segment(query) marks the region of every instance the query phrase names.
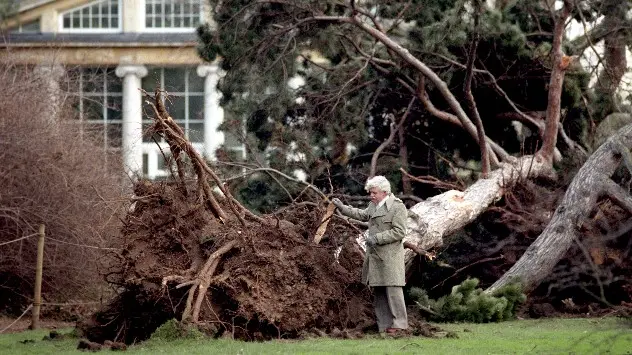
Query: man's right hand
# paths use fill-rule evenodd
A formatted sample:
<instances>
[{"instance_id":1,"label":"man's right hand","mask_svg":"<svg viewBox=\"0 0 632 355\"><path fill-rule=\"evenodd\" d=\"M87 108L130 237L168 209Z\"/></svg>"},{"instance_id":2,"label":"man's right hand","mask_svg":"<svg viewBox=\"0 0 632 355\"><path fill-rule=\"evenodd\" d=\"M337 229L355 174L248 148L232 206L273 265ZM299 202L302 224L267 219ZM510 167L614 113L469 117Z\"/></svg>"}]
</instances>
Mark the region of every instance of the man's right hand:
<instances>
[{"instance_id":1,"label":"man's right hand","mask_svg":"<svg viewBox=\"0 0 632 355\"><path fill-rule=\"evenodd\" d=\"M344 205L338 198L334 198L330 201L338 208L341 209Z\"/></svg>"}]
</instances>

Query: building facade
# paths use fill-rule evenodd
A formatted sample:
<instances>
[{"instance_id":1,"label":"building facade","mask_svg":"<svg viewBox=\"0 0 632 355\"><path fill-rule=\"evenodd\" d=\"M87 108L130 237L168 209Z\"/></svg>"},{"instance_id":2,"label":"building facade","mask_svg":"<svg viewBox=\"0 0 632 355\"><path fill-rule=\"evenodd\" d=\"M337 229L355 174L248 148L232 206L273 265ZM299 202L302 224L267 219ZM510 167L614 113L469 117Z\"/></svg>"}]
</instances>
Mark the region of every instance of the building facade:
<instances>
[{"instance_id":1,"label":"building facade","mask_svg":"<svg viewBox=\"0 0 632 355\"><path fill-rule=\"evenodd\" d=\"M157 86L169 93L167 105L170 114L183 129L194 146L209 159L214 159L216 149L222 145L239 156L245 154L243 146L234 139L228 139L219 128L223 120L223 111L219 104L220 95L216 88L221 73L216 63L204 63L196 53L197 40L195 30L198 25L207 21L210 11L207 0L22 0L13 15L8 16L2 24L5 47L0 55L4 60L31 65L42 75L47 75L52 91L66 83L83 127L102 136L105 149L122 154L126 170L130 174L142 175L152 179L168 175L161 151L169 152L166 144L143 135L144 130L151 124L151 114L144 103L142 89L152 94Z\"/></svg>"}]
</instances>

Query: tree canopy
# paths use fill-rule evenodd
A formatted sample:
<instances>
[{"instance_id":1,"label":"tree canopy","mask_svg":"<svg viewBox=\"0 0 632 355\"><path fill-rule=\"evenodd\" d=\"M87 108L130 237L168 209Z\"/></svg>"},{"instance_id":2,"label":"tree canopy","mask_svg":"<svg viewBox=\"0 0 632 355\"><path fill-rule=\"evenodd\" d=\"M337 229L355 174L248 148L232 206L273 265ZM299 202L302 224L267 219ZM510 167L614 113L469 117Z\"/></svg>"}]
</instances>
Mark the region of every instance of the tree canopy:
<instances>
[{"instance_id":1,"label":"tree canopy","mask_svg":"<svg viewBox=\"0 0 632 355\"><path fill-rule=\"evenodd\" d=\"M443 180L454 180L467 174L460 170L481 170L481 151L476 137L475 116L480 116L487 136L496 147L492 149L492 164L498 155L532 153L539 147L547 103L555 12L545 1L497 2L493 7L478 1L350 1L244 1L212 2L214 24L199 29L201 56L210 62L219 58L226 73L220 87L229 119L238 120L244 118L250 155L264 157L275 168L303 169L310 181L321 181L329 172L337 188L353 193L369 173L372 153L391 134L390 123L403 119L402 131L382 153L376 170L398 182L399 190L425 197L438 192L432 185L413 184L409 189L402 182L400 167L414 176L431 175ZM611 110L598 110L598 90L589 86L591 70L575 62L566 73L561 99L564 130L571 140L587 147L590 126L600 122ZM571 15L588 23L613 12L607 2L585 1ZM565 53L581 53L583 42L564 39L562 47ZM433 80L418 69L420 63L439 80ZM398 53L384 38L401 47L405 54ZM630 6L616 2L618 11ZM447 99L443 85L453 97ZM287 155L297 158L288 163Z\"/></svg>"}]
</instances>

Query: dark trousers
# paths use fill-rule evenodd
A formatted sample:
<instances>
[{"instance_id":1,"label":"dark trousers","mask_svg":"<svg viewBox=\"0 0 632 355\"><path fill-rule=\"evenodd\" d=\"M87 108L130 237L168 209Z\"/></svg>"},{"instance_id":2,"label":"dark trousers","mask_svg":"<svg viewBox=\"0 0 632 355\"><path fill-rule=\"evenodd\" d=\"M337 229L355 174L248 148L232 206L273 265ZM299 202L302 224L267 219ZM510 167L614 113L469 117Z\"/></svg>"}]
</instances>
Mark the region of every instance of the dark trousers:
<instances>
[{"instance_id":1,"label":"dark trousers","mask_svg":"<svg viewBox=\"0 0 632 355\"><path fill-rule=\"evenodd\" d=\"M402 287L388 286L380 286L376 287L373 287L374 300L373 300L379 331L382 332L389 328L407 329L408 325L406 309Z\"/></svg>"}]
</instances>

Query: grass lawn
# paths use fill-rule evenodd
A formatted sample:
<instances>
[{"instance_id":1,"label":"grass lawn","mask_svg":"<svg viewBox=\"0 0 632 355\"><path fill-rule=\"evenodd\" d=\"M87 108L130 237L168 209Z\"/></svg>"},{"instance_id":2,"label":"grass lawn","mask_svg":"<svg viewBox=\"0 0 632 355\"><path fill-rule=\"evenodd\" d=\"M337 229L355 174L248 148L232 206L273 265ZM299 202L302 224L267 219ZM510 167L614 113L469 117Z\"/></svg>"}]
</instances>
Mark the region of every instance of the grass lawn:
<instances>
[{"instance_id":1,"label":"grass lawn","mask_svg":"<svg viewBox=\"0 0 632 355\"><path fill-rule=\"evenodd\" d=\"M298 341L290 340L281 340L257 343L236 341L223 339L215 340L179 340L175 341L151 340L128 348L126 353L135 354L330 354L509 354L533 353L538 354L632 354L632 322L617 318L595 319L562 319L524 320L487 324L439 324L444 329L456 333L459 338L446 338L434 339L419 337L392 339L373 336L357 340L343 340L324 338ZM9 334L0 334L0 354L67 354L86 353L75 349L78 343L77 339L47 341L41 340L49 331L43 330Z\"/></svg>"}]
</instances>

